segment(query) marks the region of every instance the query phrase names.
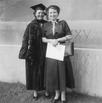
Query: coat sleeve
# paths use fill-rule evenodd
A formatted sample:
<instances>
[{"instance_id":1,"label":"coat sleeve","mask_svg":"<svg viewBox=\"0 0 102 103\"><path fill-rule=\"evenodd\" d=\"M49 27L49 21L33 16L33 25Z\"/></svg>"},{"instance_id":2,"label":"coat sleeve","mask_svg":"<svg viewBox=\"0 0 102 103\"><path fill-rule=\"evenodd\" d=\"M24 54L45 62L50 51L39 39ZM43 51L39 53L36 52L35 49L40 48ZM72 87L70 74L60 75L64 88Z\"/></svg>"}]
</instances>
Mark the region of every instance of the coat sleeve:
<instances>
[{"instance_id":1,"label":"coat sleeve","mask_svg":"<svg viewBox=\"0 0 102 103\"><path fill-rule=\"evenodd\" d=\"M63 20L63 24L64 32L65 35L72 35L71 31L66 21Z\"/></svg>"},{"instance_id":2,"label":"coat sleeve","mask_svg":"<svg viewBox=\"0 0 102 103\"><path fill-rule=\"evenodd\" d=\"M22 44L19 54L19 59L26 59L26 58L28 47L29 34L29 25L28 25L24 33L23 37Z\"/></svg>"}]
</instances>

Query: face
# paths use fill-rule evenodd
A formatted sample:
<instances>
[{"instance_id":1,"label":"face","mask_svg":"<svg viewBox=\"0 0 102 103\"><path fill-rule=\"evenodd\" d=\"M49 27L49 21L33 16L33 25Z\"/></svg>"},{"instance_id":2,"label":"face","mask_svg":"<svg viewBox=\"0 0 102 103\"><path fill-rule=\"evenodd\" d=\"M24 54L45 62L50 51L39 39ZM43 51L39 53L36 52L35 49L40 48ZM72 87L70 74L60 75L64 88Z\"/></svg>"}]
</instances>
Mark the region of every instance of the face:
<instances>
[{"instance_id":1,"label":"face","mask_svg":"<svg viewBox=\"0 0 102 103\"><path fill-rule=\"evenodd\" d=\"M36 10L35 15L36 19L41 20L43 19L44 15L44 11L39 9L40 10Z\"/></svg>"},{"instance_id":2,"label":"face","mask_svg":"<svg viewBox=\"0 0 102 103\"><path fill-rule=\"evenodd\" d=\"M52 8L51 7L48 11L48 19L52 21L56 20L59 14L58 14L57 10L56 10Z\"/></svg>"}]
</instances>

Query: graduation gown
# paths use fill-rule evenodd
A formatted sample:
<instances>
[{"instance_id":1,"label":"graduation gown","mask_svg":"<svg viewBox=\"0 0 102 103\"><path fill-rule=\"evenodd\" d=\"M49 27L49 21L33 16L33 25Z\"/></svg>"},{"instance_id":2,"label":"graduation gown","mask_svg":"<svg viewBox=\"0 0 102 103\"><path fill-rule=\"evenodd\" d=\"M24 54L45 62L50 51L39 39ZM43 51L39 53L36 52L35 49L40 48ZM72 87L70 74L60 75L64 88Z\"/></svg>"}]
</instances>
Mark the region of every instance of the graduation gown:
<instances>
[{"instance_id":1,"label":"graduation gown","mask_svg":"<svg viewBox=\"0 0 102 103\"><path fill-rule=\"evenodd\" d=\"M26 75L26 88L29 90L40 90L44 89L43 81L44 79L44 55L43 51L42 36L42 32L41 23L42 25L47 21L43 20L40 21L35 19L30 23L29 23L24 33L23 37L22 44L19 54L19 58L21 59L25 59Z\"/></svg>"}]
</instances>

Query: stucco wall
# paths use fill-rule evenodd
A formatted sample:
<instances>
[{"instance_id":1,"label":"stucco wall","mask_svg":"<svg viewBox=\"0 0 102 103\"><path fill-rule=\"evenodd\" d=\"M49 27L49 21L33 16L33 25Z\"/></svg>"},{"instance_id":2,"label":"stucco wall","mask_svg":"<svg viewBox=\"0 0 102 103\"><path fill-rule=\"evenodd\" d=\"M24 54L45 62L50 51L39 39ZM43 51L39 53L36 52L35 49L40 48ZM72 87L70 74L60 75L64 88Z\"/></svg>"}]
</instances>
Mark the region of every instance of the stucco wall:
<instances>
[{"instance_id":1,"label":"stucco wall","mask_svg":"<svg viewBox=\"0 0 102 103\"><path fill-rule=\"evenodd\" d=\"M84 48L75 48L75 54L71 59L72 61L75 80L75 89L78 93L79 92L87 94L97 96L101 96L102 98L102 61L101 63L102 59L102 49L98 49Z\"/></svg>"},{"instance_id":2,"label":"stucco wall","mask_svg":"<svg viewBox=\"0 0 102 103\"><path fill-rule=\"evenodd\" d=\"M25 65L24 63L26 62L23 60L19 60L18 58L18 54L20 47L16 45L0 45L0 81L7 82L12 82L10 83L16 82L20 82L24 84L25 84L25 67L24 69Z\"/></svg>"}]
</instances>

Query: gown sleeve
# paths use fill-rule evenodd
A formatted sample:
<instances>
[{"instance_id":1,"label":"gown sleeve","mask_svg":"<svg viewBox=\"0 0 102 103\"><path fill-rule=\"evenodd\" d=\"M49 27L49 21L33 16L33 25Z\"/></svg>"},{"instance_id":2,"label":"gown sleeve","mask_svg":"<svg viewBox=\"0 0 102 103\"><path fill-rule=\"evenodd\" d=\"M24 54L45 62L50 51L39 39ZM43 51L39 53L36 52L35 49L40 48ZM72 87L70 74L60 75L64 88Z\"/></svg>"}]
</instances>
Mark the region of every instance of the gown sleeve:
<instances>
[{"instance_id":1,"label":"gown sleeve","mask_svg":"<svg viewBox=\"0 0 102 103\"><path fill-rule=\"evenodd\" d=\"M27 48L28 50L28 45L29 33L29 25L28 25L24 33L23 37L22 44L19 54L19 59L25 59L26 58Z\"/></svg>"},{"instance_id":2,"label":"gown sleeve","mask_svg":"<svg viewBox=\"0 0 102 103\"><path fill-rule=\"evenodd\" d=\"M27 27L24 33L23 37L22 44L19 54L19 59L26 59L28 55L28 53L27 52L30 47L31 46L35 43L36 35L35 34L37 29L36 25L35 25L32 23L30 23Z\"/></svg>"}]
</instances>

